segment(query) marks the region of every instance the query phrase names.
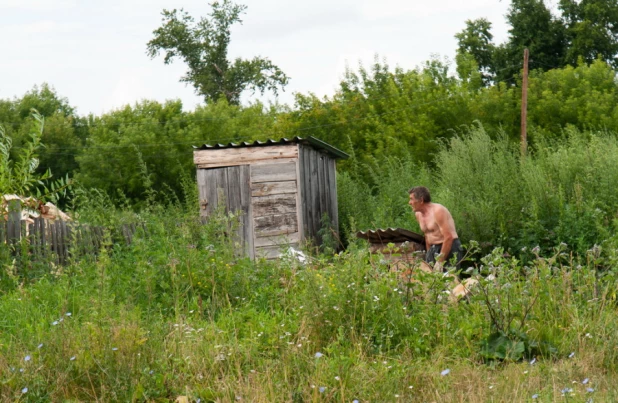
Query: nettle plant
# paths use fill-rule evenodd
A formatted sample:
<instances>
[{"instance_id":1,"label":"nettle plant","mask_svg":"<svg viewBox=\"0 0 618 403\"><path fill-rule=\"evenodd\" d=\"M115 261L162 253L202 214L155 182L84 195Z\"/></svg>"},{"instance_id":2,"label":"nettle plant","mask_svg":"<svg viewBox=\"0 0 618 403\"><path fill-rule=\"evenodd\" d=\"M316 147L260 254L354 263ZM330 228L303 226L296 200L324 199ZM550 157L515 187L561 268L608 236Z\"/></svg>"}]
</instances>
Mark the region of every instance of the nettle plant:
<instances>
[{"instance_id":1,"label":"nettle plant","mask_svg":"<svg viewBox=\"0 0 618 403\"><path fill-rule=\"evenodd\" d=\"M44 146L41 140L44 128L44 117L33 109L32 111L33 125L28 137L14 159L11 154L13 143L12 139L6 135L5 129L0 125L0 191L2 195L13 194L21 196L34 196L41 201L49 200L56 203L60 197L66 196L67 190L71 187L72 181L67 177L51 181L52 174L49 169L42 173L38 173L39 162L38 153Z\"/></svg>"}]
</instances>

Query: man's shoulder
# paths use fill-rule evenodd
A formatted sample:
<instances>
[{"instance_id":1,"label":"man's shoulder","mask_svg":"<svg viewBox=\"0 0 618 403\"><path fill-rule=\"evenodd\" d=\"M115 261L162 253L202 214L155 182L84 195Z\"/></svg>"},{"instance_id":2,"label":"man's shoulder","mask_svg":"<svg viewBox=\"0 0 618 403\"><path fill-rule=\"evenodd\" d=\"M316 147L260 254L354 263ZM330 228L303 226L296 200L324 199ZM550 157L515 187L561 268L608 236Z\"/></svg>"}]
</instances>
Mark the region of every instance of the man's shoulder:
<instances>
[{"instance_id":1,"label":"man's shoulder","mask_svg":"<svg viewBox=\"0 0 618 403\"><path fill-rule=\"evenodd\" d=\"M435 215L436 214L450 214L449 210L444 206L438 203L433 203L432 201L432 209Z\"/></svg>"}]
</instances>

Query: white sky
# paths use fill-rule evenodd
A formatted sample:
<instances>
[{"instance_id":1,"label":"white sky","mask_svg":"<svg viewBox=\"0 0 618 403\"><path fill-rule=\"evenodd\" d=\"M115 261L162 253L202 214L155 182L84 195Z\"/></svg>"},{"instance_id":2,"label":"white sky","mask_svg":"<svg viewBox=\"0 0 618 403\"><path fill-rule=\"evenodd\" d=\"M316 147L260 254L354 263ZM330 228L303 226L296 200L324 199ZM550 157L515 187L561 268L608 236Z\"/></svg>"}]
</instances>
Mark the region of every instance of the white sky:
<instances>
[{"instance_id":1,"label":"white sky","mask_svg":"<svg viewBox=\"0 0 618 403\"><path fill-rule=\"evenodd\" d=\"M183 8L197 20L209 12L208 0L0 0L0 99L20 97L35 85L47 82L82 115L93 113L97 115L143 99L153 99L162 102L168 99L181 99L186 110L190 110L203 101L194 94L193 88L178 81L187 69L180 59L169 65L163 65L162 57L152 60L146 55L146 44L152 37L152 31L161 25L161 10ZM369 65L376 54L390 65L412 70L434 55L454 60L456 45L454 34L464 29L466 19L487 18L493 23L494 40L499 44L507 37L507 28L504 16L510 3L506 0L315 0L301 2L277 0L238 0L249 7L243 18L244 24L233 27L229 58L266 56L292 78L278 102L292 104L294 92L306 93L312 92L319 96L333 94L348 64L354 70L360 62Z\"/></svg>"}]
</instances>

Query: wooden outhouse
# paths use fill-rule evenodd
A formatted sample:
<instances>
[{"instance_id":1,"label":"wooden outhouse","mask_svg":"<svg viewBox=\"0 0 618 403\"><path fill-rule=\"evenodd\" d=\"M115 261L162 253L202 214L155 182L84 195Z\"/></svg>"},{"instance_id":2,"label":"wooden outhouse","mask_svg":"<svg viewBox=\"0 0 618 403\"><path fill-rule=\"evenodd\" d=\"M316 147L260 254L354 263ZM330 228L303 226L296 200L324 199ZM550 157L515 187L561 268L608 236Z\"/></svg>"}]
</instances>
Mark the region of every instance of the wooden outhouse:
<instances>
[{"instance_id":1,"label":"wooden outhouse","mask_svg":"<svg viewBox=\"0 0 618 403\"><path fill-rule=\"evenodd\" d=\"M323 214L328 214L334 229L338 229L338 217L335 160L348 158L347 154L313 137L258 141L251 143L204 145L194 150L194 162L196 166L201 216L208 217L221 203L225 203L225 211L241 211L239 235L246 254L252 258L256 257L277 258L285 245L297 247L301 242L310 238L317 242Z\"/></svg>"}]
</instances>

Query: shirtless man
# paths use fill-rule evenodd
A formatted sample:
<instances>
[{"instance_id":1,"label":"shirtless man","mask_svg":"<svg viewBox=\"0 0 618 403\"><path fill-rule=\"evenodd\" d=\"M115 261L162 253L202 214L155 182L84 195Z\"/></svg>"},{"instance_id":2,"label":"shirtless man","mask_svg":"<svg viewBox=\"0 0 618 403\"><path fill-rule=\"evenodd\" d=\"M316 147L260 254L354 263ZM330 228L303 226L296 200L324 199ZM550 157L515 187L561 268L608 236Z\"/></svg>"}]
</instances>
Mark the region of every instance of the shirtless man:
<instances>
[{"instance_id":1,"label":"shirtless man","mask_svg":"<svg viewBox=\"0 0 618 403\"><path fill-rule=\"evenodd\" d=\"M429 191L426 187L419 186L409 190L409 204L414 211L417 220L425 236L426 248L426 252L425 261L430 264L435 264L435 269L441 271L445 264L450 264L455 256L457 268L463 256L462 246L457 234L454 221L449 211L443 206L439 204L431 202L431 197Z\"/></svg>"}]
</instances>

